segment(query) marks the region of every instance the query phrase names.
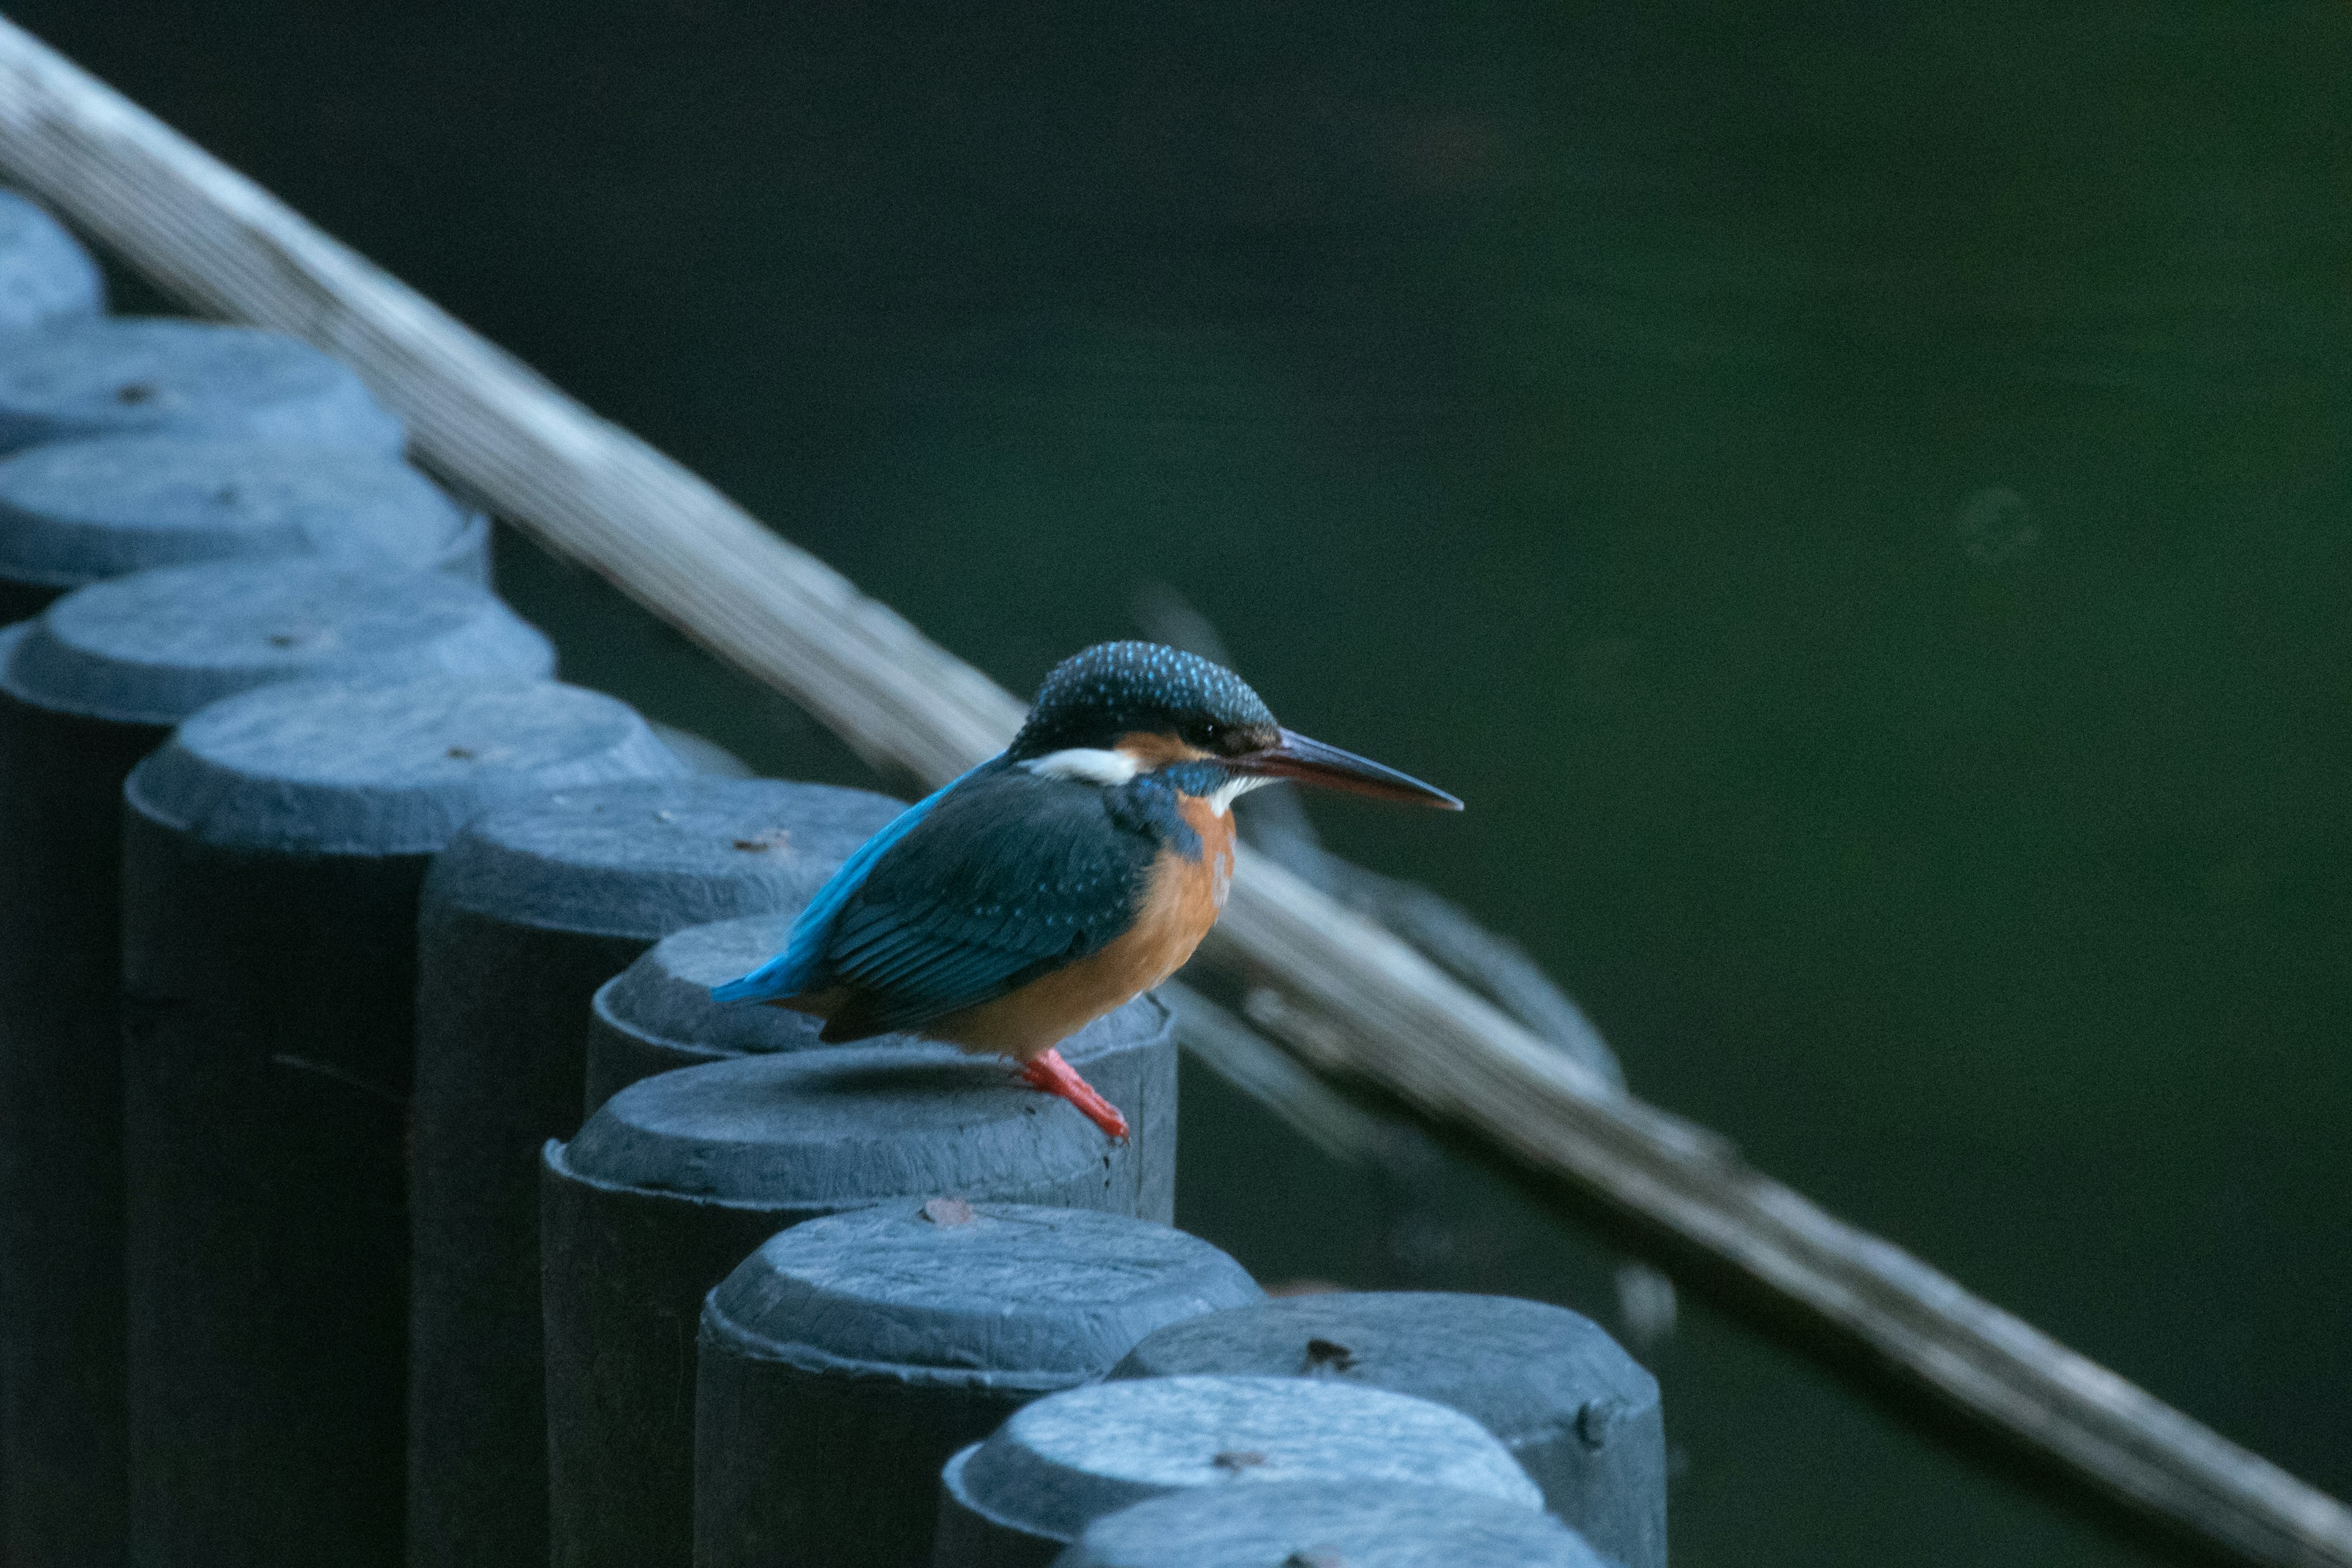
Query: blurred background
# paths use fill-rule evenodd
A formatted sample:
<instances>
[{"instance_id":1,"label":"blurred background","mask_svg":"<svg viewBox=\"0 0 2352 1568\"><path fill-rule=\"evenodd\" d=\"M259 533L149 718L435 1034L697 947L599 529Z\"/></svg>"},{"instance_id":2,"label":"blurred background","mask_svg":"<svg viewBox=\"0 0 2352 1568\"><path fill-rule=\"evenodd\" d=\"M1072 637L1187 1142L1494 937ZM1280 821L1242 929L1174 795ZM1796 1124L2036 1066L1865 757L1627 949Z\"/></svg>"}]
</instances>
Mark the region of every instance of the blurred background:
<instances>
[{"instance_id":1,"label":"blurred background","mask_svg":"<svg viewBox=\"0 0 2352 1568\"><path fill-rule=\"evenodd\" d=\"M1286 721L1444 784L1472 804L1454 819L1315 802L1332 847L1441 891L1520 942L1586 1006L1642 1095L1723 1131L1758 1164L2337 1496L2352 1493L2352 10L2335 0L1884 0L1088 5L609 0L326 6L287 0L16 0L10 14L610 416L641 432L1016 691L1083 643L1137 633L1139 597L1164 584L1202 612ZM1685 1297L1675 1332L1645 1351L1667 1394L1676 1561L1700 1565L2155 1561L1901 1426L1811 1367ZM1433 1150L1410 1181L1367 1181L1200 1073L1188 1077L1181 1219L1269 1279L1501 1290L1559 1300L1622 1330L1607 1249L1490 1171ZM579 573L506 539L501 586L562 644L567 674L721 741L767 772L870 783L845 747Z\"/></svg>"}]
</instances>

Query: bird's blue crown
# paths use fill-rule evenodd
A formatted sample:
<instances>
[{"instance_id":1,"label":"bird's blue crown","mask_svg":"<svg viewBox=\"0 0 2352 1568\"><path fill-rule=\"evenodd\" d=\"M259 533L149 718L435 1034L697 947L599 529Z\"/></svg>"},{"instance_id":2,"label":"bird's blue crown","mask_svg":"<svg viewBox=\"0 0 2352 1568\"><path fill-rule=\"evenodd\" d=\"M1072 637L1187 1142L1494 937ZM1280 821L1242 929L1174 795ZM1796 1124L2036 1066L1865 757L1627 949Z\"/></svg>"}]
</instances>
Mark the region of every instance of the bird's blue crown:
<instances>
[{"instance_id":1,"label":"bird's blue crown","mask_svg":"<svg viewBox=\"0 0 2352 1568\"><path fill-rule=\"evenodd\" d=\"M1069 747L1110 745L1121 734L1136 731L1171 732L1210 752L1235 753L1270 743L1278 728L1273 714L1254 690L1229 669L1199 656L1158 644L1130 641L1097 644L1070 658L1051 670L1039 690L1029 718L1007 753L1013 760L1026 760Z\"/></svg>"}]
</instances>

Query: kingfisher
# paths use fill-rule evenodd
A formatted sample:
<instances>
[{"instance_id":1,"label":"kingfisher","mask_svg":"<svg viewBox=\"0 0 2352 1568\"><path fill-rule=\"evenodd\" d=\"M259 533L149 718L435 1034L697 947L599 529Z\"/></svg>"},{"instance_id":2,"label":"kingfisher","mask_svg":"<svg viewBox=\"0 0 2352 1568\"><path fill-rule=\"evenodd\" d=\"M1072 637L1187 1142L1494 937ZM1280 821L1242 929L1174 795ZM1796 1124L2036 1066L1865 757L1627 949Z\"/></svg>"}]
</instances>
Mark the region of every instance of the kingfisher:
<instances>
[{"instance_id":1,"label":"kingfisher","mask_svg":"<svg viewBox=\"0 0 2352 1568\"><path fill-rule=\"evenodd\" d=\"M1049 672L1022 728L1007 749L902 813L850 857L796 918L777 957L711 992L716 1001L772 1004L824 1019L820 1041L843 1044L893 1031L1012 1058L1031 1087L1069 1100L1115 1141L1128 1136L1126 1120L1069 1066L1055 1047L1076 1031L1163 982L1189 959L1225 905L1234 863L1234 801L1249 791L1286 779L1401 802L1459 811L1459 799L1397 771L1281 727L1255 691L1223 666L1173 647L1135 641L1095 645Z\"/></svg>"}]
</instances>

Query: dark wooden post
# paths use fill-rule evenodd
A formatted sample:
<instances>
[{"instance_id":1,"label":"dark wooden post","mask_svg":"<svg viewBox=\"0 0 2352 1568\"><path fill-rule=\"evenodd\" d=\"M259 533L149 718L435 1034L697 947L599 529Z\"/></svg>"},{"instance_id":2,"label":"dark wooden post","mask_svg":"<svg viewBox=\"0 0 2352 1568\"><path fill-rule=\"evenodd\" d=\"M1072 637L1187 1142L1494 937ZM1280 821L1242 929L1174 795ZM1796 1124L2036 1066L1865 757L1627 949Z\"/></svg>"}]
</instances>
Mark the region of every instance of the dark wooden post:
<instances>
[{"instance_id":1,"label":"dark wooden post","mask_svg":"<svg viewBox=\"0 0 2352 1568\"><path fill-rule=\"evenodd\" d=\"M250 693L206 708L135 769L127 784L123 866L131 1560L146 1568L402 1563L408 1239L406 1165L418 899L429 858L482 810L551 789L684 771L626 705L573 687L434 681L394 686L307 681Z\"/></svg>"},{"instance_id":2,"label":"dark wooden post","mask_svg":"<svg viewBox=\"0 0 2352 1568\"><path fill-rule=\"evenodd\" d=\"M870 793L773 781L695 776L566 789L486 814L437 855L425 884L420 921L411 1217L414 1239L409 1389L408 1561L421 1568L493 1568L545 1562L547 1470L540 1300L539 1151L548 1138L570 1135L581 1121L583 1030L592 993L665 932L698 921L803 903L837 865L902 807Z\"/></svg>"},{"instance_id":3,"label":"dark wooden post","mask_svg":"<svg viewBox=\"0 0 2352 1568\"><path fill-rule=\"evenodd\" d=\"M709 996L711 986L742 973L781 949L797 910L780 911L686 928L661 940L627 969L600 987L592 1003L586 1038L583 1112L589 1116L624 1088L661 1073L752 1055L764 1055L818 1048L819 1020L787 1009L716 1004Z\"/></svg>"},{"instance_id":4,"label":"dark wooden post","mask_svg":"<svg viewBox=\"0 0 2352 1568\"><path fill-rule=\"evenodd\" d=\"M461 508L419 473L384 452L361 447L166 434L116 437L53 443L0 458L0 622L26 618L71 588L144 569L230 558L318 555L370 570L445 569L486 585L489 576L488 521Z\"/></svg>"},{"instance_id":5,"label":"dark wooden post","mask_svg":"<svg viewBox=\"0 0 2352 1568\"><path fill-rule=\"evenodd\" d=\"M0 188L0 333L18 332L55 320L100 314L105 308L103 279L96 263L45 208L14 191ZM7 1560L6 1463L4 1446L0 1446L0 1561ZM0 582L0 625L24 618L31 611L11 604L6 584ZM5 1363L0 1363L0 1409L5 1409L6 1397Z\"/></svg>"},{"instance_id":6,"label":"dark wooden post","mask_svg":"<svg viewBox=\"0 0 2352 1568\"><path fill-rule=\"evenodd\" d=\"M52 441L138 432L173 431L365 447L397 454L404 445L404 430L349 368L295 338L244 327L161 318L97 318L64 320L12 338L0 360L0 453Z\"/></svg>"},{"instance_id":7,"label":"dark wooden post","mask_svg":"<svg viewBox=\"0 0 2352 1568\"><path fill-rule=\"evenodd\" d=\"M921 1568L931 1561L937 1479L944 1461L1034 1398L1097 1378L1137 1340L1156 1328L1263 1298L1242 1268L1213 1246L1169 1227L1108 1213L910 1198L800 1226L772 1238L711 1292L702 1312L696 1405L695 1568Z\"/></svg>"},{"instance_id":8,"label":"dark wooden post","mask_svg":"<svg viewBox=\"0 0 2352 1568\"><path fill-rule=\"evenodd\" d=\"M545 1149L542 1223L552 1561L560 1568L682 1568L691 1560L696 1332L705 1295L771 1235L793 1224L886 1200L926 1194L1132 1214L1139 1199L1133 1158L1068 1105L1024 1087L1003 1062L966 1058L949 1047L903 1043L741 1057L661 1075L624 1089L591 1117L574 1140Z\"/></svg>"},{"instance_id":9,"label":"dark wooden post","mask_svg":"<svg viewBox=\"0 0 2352 1568\"><path fill-rule=\"evenodd\" d=\"M1412 1396L1321 1381L1254 1377L1181 1377L1110 1382L1076 1388L1025 1405L988 1439L959 1452L941 1472L936 1568L1045 1568L1095 1520L1159 1494L1186 1489L1295 1479L1352 1480L1452 1487L1539 1511L1541 1492L1496 1439L1467 1415Z\"/></svg>"},{"instance_id":10,"label":"dark wooden post","mask_svg":"<svg viewBox=\"0 0 2352 1568\"><path fill-rule=\"evenodd\" d=\"M744 973L780 949L793 915L783 912L687 928L664 939L596 994L587 1036L587 1109L592 1111L620 1089L656 1073L747 1055L800 1051L816 1047L817 1024L802 1015L777 1008L716 1004L709 997L710 986ZM1129 1212L1164 1224L1172 1220L1177 1121L1177 1051L1171 1017L1156 998L1133 1001L1064 1043L1062 1055L1127 1116L1133 1137L1116 1150L1117 1163L1137 1184Z\"/></svg>"},{"instance_id":11,"label":"dark wooden post","mask_svg":"<svg viewBox=\"0 0 2352 1568\"><path fill-rule=\"evenodd\" d=\"M1500 1500L1451 1489L1382 1481L1263 1482L1193 1489L1154 1499L1094 1521L1070 1549L1053 1561L1056 1568L1377 1568L1383 1564L1458 1568L1609 1568L1607 1562L1556 1518Z\"/></svg>"},{"instance_id":12,"label":"dark wooden post","mask_svg":"<svg viewBox=\"0 0 2352 1568\"><path fill-rule=\"evenodd\" d=\"M1562 1308L1517 1299L1440 1293L1330 1293L1273 1300L1170 1326L1145 1338L1110 1375L1120 1378L1211 1373L1323 1378L1421 1396L1462 1410L1500 1438L1545 1492L1545 1504L1622 1568L1665 1568L1666 1511L1664 1430L1657 1382L1596 1324Z\"/></svg>"},{"instance_id":13,"label":"dark wooden post","mask_svg":"<svg viewBox=\"0 0 2352 1568\"><path fill-rule=\"evenodd\" d=\"M0 630L0 1363L8 1388L0 1436L12 1499L5 1561L69 1568L121 1563L124 1525L123 1249L119 882L123 782L134 763L165 739L169 726L208 700L252 687L317 673L464 671L523 682L544 676L553 658L546 641L483 590L440 574L390 578L309 563L241 563L165 569L94 585L58 600L39 619Z\"/></svg>"}]
</instances>

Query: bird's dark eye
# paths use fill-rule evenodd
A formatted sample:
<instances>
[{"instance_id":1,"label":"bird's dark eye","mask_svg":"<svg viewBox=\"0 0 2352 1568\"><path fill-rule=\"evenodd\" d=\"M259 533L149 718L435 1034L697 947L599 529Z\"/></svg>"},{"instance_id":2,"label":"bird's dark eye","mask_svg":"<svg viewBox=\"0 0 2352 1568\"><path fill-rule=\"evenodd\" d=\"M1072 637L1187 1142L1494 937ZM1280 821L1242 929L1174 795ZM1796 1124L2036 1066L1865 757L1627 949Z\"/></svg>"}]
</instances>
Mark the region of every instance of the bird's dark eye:
<instances>
[{"instance_id":1,"label":"bird's dark eye","mask_svg":"<svg viewBox=\"0 0 2352 1568\"><path fill-rule=\"evenodd\" d=\"M1195 721L1184 727L1183 738L1188 743L1199 748L1213 752L1219 750L1226 733L1226 726L1213 721Z\"/></svg>"}]
</instances>

